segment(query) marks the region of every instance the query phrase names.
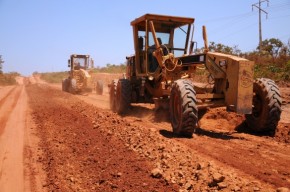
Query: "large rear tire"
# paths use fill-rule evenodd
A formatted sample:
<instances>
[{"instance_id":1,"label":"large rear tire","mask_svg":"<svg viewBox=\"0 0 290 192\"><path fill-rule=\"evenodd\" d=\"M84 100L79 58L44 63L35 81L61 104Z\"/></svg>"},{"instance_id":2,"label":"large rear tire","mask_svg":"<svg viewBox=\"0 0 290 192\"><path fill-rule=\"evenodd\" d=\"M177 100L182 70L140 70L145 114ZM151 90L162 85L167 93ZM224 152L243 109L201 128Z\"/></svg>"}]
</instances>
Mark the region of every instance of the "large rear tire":
<instances>
[{"instance_id":1,"label":"large rear tire","mask_svg":"<svg viewBox=\"0 0 290 192\"><path fill-rule=\"evenodd\" d=\"M70 82L69 88L69 92L73 94L76 94L77 88L77 84L76 79L71 79Z\"/></svg>"},{"instance_id":2,"label":"large rear tire","mask_svg":"<svg viewBox=\"0 0 290 192\"><path fill-rule=\"evenodd\" d=\"M96 87L96 91L97 95L102 95L103 93L103 81L101 80L97 80Z\"/></svg>"},{"instance_id":3,"label":"large rear tire","mask_svg":"<svg viewBox=\"0 0 290 192\"><path fill-rule=\"evenodd\" d=\"M196 93L190 80L183 80L181 79L174 82L172 87L170 99L170 115L171 123L173 130L174 133L185 136L191 136L192 134L198 126L198 110L197 106Z\"/></svg>"},{"instance_id":4,"label":"large rear tire","mask_svg":"<svg viewBox=\"0 0 290 192\"><path fill-rule=\"evenodd\" d=\"M253 105L252 114L245 114L246 122L250 129L256 132L267 132L271 133L275 132L277 126L280 119L281 111L281 107L282 101L280 92L278 87L273 80L268 79L264 78L260 78L255 81L253 87L254 96L253 97Z\"/></svg>"},{"instance_id":5,"label":"large rear tire","mask_svg":"<svg viewBox=\"0 0 290 192\"><path fill-rule=\"evenodd\" d=\"M117 88L118 80L115 79L114 81L113 79L110 85L110 89L109 91L110 97L110 109L114 112L116 112L116 96Z\"/></svg>"},{"instance_id":6,"label":"large rear tire","mask_svg":"<svg viewBox=\"0 0 290 192\"><path fill-rule=\"evenodd\" d=\"M65 89L64 85L65 79L63 79L62 82L62 91L65 91Z\"/></svg>"},{"instance_id":7,"label":"large rear tire","mask_svg":"<svg viewBox=\"0 0 290 192\"><path fill-rule=\"evenodd\" d=\"M127 79L120 79L118 82L117 86L116 97L116 110L118 114L121 114L126 113L130 106L131 102L131 85L129 80Z\"/></svg>"},{"instance_id":8,"label":"large rear tire","mask_svg":"<svg viewBox=\"0 0 290 192\"><path fill-rule=\"evenodd\" d=\"M62 84L62 91L67 92L68 92L68 88L69 84L68 81L70 80L66 79L63 79Z\"/></svg>"}]
</instances>

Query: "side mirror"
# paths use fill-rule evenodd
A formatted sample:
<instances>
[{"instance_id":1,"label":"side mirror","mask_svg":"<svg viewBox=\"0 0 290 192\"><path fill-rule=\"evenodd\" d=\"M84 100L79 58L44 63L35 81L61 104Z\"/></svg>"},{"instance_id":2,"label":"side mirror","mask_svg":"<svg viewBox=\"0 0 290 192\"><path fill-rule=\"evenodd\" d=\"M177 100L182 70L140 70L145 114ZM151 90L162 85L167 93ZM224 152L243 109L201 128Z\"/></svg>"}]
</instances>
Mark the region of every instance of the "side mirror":
<instances>
[{"instance_id":1,"label":"side mirror","mask_svg":"<svg viewBox=\"0 0 290 192\"><path fill-rule=\"evenodd\" d=\"M69 58L68 60L68 67L71 67L71 64L69 63L71 63Z\"/></svg>"}]
</instances>

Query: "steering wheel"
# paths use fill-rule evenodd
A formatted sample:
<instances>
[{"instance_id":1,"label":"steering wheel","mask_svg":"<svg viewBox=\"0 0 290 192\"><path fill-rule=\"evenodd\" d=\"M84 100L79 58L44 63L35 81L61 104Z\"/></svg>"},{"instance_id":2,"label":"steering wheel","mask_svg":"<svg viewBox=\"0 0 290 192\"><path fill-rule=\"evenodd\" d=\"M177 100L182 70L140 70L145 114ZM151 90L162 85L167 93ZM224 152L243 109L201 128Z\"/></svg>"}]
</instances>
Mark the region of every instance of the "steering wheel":
<instances>
[{"instance_id":1,"label":"steering wheel","mask_svg":"<svg viewBox=\"0 0 290 192\"><path fill-rule=\"evenodd\" d=\"M168 47L166 45L162 44L159 46L162 48L163 56L164 56L168 55L169 51Z\"/></svg>"}]
</instances>

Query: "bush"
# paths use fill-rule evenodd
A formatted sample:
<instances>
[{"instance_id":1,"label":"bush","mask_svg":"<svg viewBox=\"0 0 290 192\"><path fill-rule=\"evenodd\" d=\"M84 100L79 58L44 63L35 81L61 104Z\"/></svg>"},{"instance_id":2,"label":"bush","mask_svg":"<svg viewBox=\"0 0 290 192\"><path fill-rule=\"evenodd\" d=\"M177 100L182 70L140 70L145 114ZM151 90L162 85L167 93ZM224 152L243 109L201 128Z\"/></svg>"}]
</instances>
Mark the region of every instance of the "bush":
<instances>
[{"instance_id":1,"label":"bush","mask_svg":"<svg viewBox=\"0 0 290 192\"><path fill-rule=\"evenodd\" d=\"M282 76L282 80L286 81L290 81L290 59L286 64L284 68Z\"/></svg>"},{"instance_id":2,"label":"bush","mask_svg":"<svg viewBox=\"0 0 290 192\"><path fill-rule=\"evenodd\" d=\"M18 76L20 76L20 74L15 72L10 72L12 73L1 73L0 76L0 85L4 86L11 85L16 85L17 83L15 79Z\"/></svg>"},{"instance_id":3,"label":"bush","mask_svg":"<svg viewBox=\"0 0 290 192\"><path fill-rule=\"evenodd\" d=\"M107 64L106 67L98 67L93 70L93 72L102 73L125 73L126 71L126 64L114 65L116 64Z\"/></svg>"},{"instance_id":4,"label":"bush","mask_svg":"<svg viewBox=\"0 0 290 192\"><path fill-rule=\"evenodd\" d=\"M63 79L68 77L68 72L53 72L49 73L37 73L39 74L41 79L49 83L58 83L62 82Z\"/></svg>"}]
</instances>

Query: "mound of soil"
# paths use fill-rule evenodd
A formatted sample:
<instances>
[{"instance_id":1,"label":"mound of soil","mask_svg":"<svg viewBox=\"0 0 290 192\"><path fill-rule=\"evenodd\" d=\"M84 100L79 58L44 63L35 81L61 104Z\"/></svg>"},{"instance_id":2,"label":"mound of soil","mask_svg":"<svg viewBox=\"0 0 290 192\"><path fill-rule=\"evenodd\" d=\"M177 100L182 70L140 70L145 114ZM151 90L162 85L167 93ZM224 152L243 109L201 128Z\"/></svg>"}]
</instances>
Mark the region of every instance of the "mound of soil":
<instances>
[{"instance_id":1,"label":"mound of soil","mask_svg":"<svg viewBox=\"0 0 290 192\"><path fill-rule=\"evenodd\" d=\"M64 94L59 91L55 91L45 86L39 87L35 85L27 86L30 100L29 103L33 112L33 119L37 126L37 131L40 138L40 147L43 152L43 156L38 156L38 162L42 164L46 173L48 178L44 187L49 191L152 191L178 191L177 185L167 182L161 178L155 178L150 174L154 167L151 163L127 147L120 139L109 132L111 127L123 127L127 126L126 122L115 118L116 115L93 107L75 98L69 94ZM108 128L108 132L99 128L100 126L104 128Z\"/></svg>"},{"instance_id":2,"label":"mound of soil","mask_svg":"<svg viewBox=\"0 0 290 192\"><path fill-rule=\"evenodd\" d=\"M137 105L132 107L127 115L122 117L108 110L100 109L79 99L79 97L50 88L44 85L31 85L27 88L34 119L37 126L38 135L41 139L40 147L43 151L43 156L39 156L38 161L42 164L47 175L47 182L43 187L49 191L216 191L274 191L280 187L289 187L289 171L284 170L287 163L287 158L282 158L280 152L287 153L288 149L282 145L276 144L271 140L243 134L235 134L231 132L244 120L242 116L226 112L224 108L212 109L199 118L203 131L189 139L180 138L172 133L166 114L159 111L155 112L159 118L155 118L152 109ZM280 158L279 162L274 161L271 153ZM265 162L269 167L263 166ZM260 162L263 156L264 160Z\"/></svg>"}]
</instances>

